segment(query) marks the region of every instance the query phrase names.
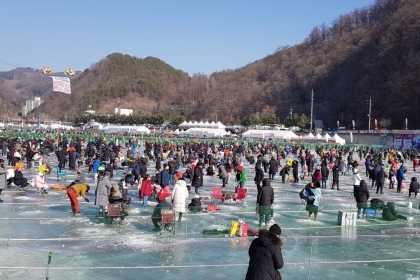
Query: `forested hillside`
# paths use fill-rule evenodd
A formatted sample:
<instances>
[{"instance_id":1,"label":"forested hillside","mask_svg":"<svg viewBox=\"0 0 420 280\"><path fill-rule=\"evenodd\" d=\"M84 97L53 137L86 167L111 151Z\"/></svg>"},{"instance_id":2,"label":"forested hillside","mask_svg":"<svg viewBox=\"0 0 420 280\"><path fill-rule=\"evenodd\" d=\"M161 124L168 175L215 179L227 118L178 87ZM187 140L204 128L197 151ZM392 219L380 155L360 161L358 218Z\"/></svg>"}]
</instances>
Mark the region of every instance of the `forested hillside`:
<instances>
[{"instance_id":1,"label":"forested hillside","mask_svg":"<svg viewBox=\"0 0 420 280\"><path fill-rule=\"evenodd\" d=\"M131 108L138 114L161 114L165 120L172 116L182 115L189 119L204 120L217 120L235 123L278 122L273 113L283 122L291 112L310 116L310 92L314 90L314 118L323 120L326 127L335 127L338 119L341 126L351 127L351 121L355 119L357 128L367 128L370 96L372 100L372 119L388 120L387 126L402 128L405 118L409 118L409 127L420 127L420 118L417 113L420 93L420 0L378 0L374 5L357 9L348 14L339 16L330 24L323 23L315 27L300 45L279 47L273 54L238 69L215 72L209 76L198 73L190 77L181 70L177 70L157 58L147 57L143 59L117 53L112 54L72 78L72 94L52 93L50 80L38 72L25 69L11 77L12 71L0 73L0 97L16 106L22 106L21 102L30 95L41 96L46 102L33 113L42 112L50 118L73 117L92 107L99 114L111 114L114 107Z\"/></svg>"}]
</instances>

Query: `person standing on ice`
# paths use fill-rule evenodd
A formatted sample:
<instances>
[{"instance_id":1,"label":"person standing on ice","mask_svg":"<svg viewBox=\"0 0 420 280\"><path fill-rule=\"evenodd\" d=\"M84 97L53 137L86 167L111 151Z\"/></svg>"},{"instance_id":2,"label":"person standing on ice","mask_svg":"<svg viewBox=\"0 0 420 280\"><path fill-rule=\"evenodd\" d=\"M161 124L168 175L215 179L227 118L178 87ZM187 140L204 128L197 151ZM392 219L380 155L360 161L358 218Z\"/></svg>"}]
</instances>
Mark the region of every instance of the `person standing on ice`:
<instances>
[{"instance_id":1,"label":"person standing on ice","mask_svg":"<svg viewBox=\"0 0 420 280\"><path fill-rule=\"evenodd\" d=\"M4 167L4 160L2 159L0 159L0 195L2 191L7 185L7 172L5 168ZM3 201L4 200L0 199L0 203L3 203Z\"/></svg>"},{"instance_id":2,"label":"person standing on ice","mask_svg":"<svg viewBox=\"0 0 420 280\"><path fill-rule=\"evenodd\" d=\"M174 177L175 183L171 196L173 204L173 209L178 213L178 222L181 222L183 212L184 214L186 210L186 201L188 198L188 191L185 180L184 181L182 172L178 171Z\"/></svg>"},{"instance_id":3,"label":"person standing on ice","mask_svg":"<svg viewBox=\"0 0 420 280\"><path fill-rule=\"evenodd\" d=\"M275 280L282 279L278 270L283 268L284 264L281 247L282 247L282 241L280 240L281 230L278 224L273 224L268 231L264 229L259 231L258 238L254 239L251 244L248 253L250 258L245 280Z\"/></svg>"},{"instance_id":4,"label":"person standing on ice","mask_svg":"<svg viewBox=\"0 0 420 280\"><path fill-rule=\"evenodd\" d=\"M95 217L102 218L103 218L105 214L104 207L108 205L108 198L112 187L108 177L106 176L106 172L103 167L101 168L100 166L98 173L98 180L97 187L95 191L95 205L100 207L99 212L97 216Z\"/></svg>"}]
</instances>

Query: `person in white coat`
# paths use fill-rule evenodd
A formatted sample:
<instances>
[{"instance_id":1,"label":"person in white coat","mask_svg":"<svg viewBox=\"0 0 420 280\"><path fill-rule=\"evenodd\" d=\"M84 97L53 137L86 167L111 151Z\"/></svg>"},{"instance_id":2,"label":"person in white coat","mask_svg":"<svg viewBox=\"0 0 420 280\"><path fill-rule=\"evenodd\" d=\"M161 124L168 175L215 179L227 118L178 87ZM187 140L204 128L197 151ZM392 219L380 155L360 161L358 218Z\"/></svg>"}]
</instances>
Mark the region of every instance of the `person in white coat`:
<instances>
[{"instance_id":1,"label":"person in white coat","mask_svg":"<svg viewBox=\"0 0 420 280\"><path fill-rule=\"evenodd\" d=\"M188 190L186 185L186 181L183 179L182 172L177 172L175 176L175 180L176 182L173 189L171 196L173 205L173 208L178 215L179 215L178 222L180 222L182 218L182 214L186 211L186 201L188 198Z\"/></svg>"},{"instance_id":2,"label":"person in white coat","mask_svg":"<svg viewBox=\"0 0 420 280\"><path fill-rule=\"evenodd\" d=\"M360 183L362 179L359 173L359 170L356 168L353 169L352 181L354 189L354 193L352 194L356 194L356 190L360 185Z\"/></svg>"}]
</instances>

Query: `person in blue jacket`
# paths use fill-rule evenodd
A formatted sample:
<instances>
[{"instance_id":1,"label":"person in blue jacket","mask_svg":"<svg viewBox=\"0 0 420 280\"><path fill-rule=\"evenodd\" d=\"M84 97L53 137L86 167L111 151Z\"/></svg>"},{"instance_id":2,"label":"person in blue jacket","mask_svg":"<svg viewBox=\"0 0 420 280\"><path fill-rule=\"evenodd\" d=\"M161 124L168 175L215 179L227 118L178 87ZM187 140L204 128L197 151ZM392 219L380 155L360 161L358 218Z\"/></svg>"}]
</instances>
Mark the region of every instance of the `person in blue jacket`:
<instances>
[{"instance_id":1,"label":"person in blue jacket","mask_svg":"<svg viewBox=\"0 0 420 280\"><path fill-rule=\"evenodd\" d=\"M401 191L401 189L402 181L405 180L404 174L405 168L403 164L403 162L401 162L401 165L397 172L396 176L397 182L397 193L400 193Z\"/></svg>"},{"instance_id":2,"label":"person in blue jacket","mask_svg":"<svg viewBox=\"0 0 420 280\"><path fill-rule=\"evenodd\" d=\"M169 186L170 182L169 166L166 163L162 166L164 167L159 176L160 185L163 187L165 187Z\"/></svg>"},{"instance_id":3,"label":"person in blue jacket","mask_svg":"<svg viewBox=\"0 0 420 280\"><path fill-rule=\"evenodd\" d=\"M98 157L94 162L93 165L93 171L95 179L97 179L98 175L98 169L100 165L101 162Z\"/></svg>"}]
</instances>

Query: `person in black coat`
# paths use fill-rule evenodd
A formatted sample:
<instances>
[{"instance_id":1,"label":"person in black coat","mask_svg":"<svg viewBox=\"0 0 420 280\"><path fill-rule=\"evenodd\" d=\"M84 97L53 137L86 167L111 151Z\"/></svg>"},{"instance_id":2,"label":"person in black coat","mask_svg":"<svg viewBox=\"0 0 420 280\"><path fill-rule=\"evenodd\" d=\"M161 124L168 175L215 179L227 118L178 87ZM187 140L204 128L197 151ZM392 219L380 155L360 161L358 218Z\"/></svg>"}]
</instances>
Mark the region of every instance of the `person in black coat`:
<instances>
[{"instance_id":1,"label":"person in black coat","mask_svg":"<svg viewBox=\"0 0 420 280\"><path fill-rule=\"evenodd\" d=\"M14 180L14 184L20 188L23 189L30 186L28 184L27 178L24 177L22 172L20 168L16 169L18 170L15 170Z\"/></svg>"},{"instance_id":2,"label":"person in black coat","mask_svg":"<svg viewBox=\"0 0 420 280\"><path fill-rule=\"evenodd\" d=\"M260 193L261 185L264 178L264 171L262 170L262 166L258 164L256 164L255 168L256 168L255 172L256 172L254 179L254 181L257 187L258 194Z\"/></svg>"},{"instance_id":3,"label":"person in black coat","mask_svg":"<svg viewBox=\"0 0 420 280\"><path fill-rule=\"evenodd\" d=\"M161 156L159 154L156 158L155 166L156 170L161 170L162 168L161 160Z\"/></svg>"},{"instance_id":4,"label":"person in black coat","mask_svg":"<svg viewBox=\"0 0 420 280\"><path fill-rule=\"evenodd\" d=\"M204 164L200 162L196 167L193 172L192 187L195 187L195 193L199 195L198 188L203 186L203 170Z\"/></svg>"},{"instance_id":5,"label":"person in black coat","mask_svg":"<svg viewBox=\"0 0 420 280\"><path fill-rule=\"evenodd\" d=\"M411 181L409 188L409 197L411 197L411 194L414 193L414 197L416 197L420 187L419 183L417 182L417 178L412 176Z\"/></svg>"},{"instance_id":6,"label":"person in black coat","mask_svg":"<svg viewBox=\"0 0 420 280\"><path fill-rule=\"evenodd\" d=\"M299 182L298 175L298 170L299 164L297 160L294 160L292 164L293 173L294 181L295 183Z\"/></svg>"},{"instance_id":7,"label":"person in black coat","mask_svg":"<svg viewBox=\"0 0 420 280\"><path fill-rule=\"evenodd\" d=\"M324 162L322 162L321 165L321 176L322 174L321 183L321 189L326 189L327 187L328 176L330 175L330 170L328 168L327 164Z\"/></svg>"},{"instance_id":8,"label":"person in black coat","mask_svg":"<svg viewBox=\"0 0 420 280\"><path fill-rule=\"evenodd\" d=\"M251 244L248 252L250 260L245 280L265 279L263 280L277 280L282 278L278 270L284 267L284 263L281 249L282 243L280 239L281 229L276 223L267 230L260 230L259 233L258 238L254 239Z\"/></svg>"},{"instance_id":9,"label":"person in black coat","mask_svg":"<svg viewBox=\"0 0 420 280\"><path fill-rule=\"evenodd\" d=\"M269 177L272 181L274 179L274 175L278 172L278 164L279 164L277 160L273 157L271 157L271 158L268 165L269 165Z\"/></svg>"},{"instance_id":10,"label":"person in black coat","mask_svg":"<svg viewBox=\"0 0 420 280\"><path fill-rule=\"evenodd\" d=\"M339 175L340 169L338 164L335 164L332 169L333 177L333 181L331 189L334 189L334 186L337 185L337 190L340 190L339 185Z\"/></svg>"},{"instance_id":11,"label":"person in black coat","mask_svg":"<svg viewBox=\"0 0 420 280\"><path fill-rule=\"evenodd\" d=\"M289 175L289 168L290 167L286 166L281 169L279 174L282 178L282 183L285 184L285 180L286 174Z\"/></svg>"},{"instance_id":12,"label":"person in black coat","mask_svg":"<svg viewBox=\"0 0 420 280\"><path fill-rule=\"evenodd\" d=\"M376 176L376 180L377 188L376 193L377 195L380 189L380 194L383 194L383 188L385 180L385 176L386 176L384 171L382 167L377 171Z\"/></svg>"},{"instance_id":13,"label":"person in black coat","mask_svg":"<svg viewBox=\"0 0 420 280\"><path fill-rule=\"evenodd\" d=\"M367 203L370 195L369 192L366 181L365 180L361 180L359 186L354 186L354 196L357 204L358 212L357 217L359 218L363 218L366 214L366 210L368 206ZM362 216L359 214L361 214L361 210L363 210Z\"/></svg>"},{"instance_id":14,"label":"person in black coat","mask_svg":"<svg viewBox=\"0 0 420 280\"><path fill-rule=\"evenodd\" d=\"M159 223L161 222L162 218L162 213L161 215L162 210L172 210L172 206L164 199L163 199L159 201L159 202L156 206L153 213L151 218L154 226L153 232L154 231L156 232L160 230L160 226Z\"/></svg>"},{"instance_id":15,"label":"person in black coat","mask_svg":"<svg viewBox=\"0 0 420 280\"><path fill-rule=\"evenodd\" d=\"M260 221L259 226L263 226L264 221L267 225L269 223L271 216L271 209L273 205L274 199L274 191L272 187L271 186L271 182L269 178L267 178L263 180L261 189L257 197L256 205L258 208Z\"/></svg>"},{"instance_id":16,"label":"person in black coat","mask_svg":"<svg viewBox=\"0 0 420 280\"><path fill-rule=\"evenodd\" d=\"M188 208L191 212L196 213L201 212L203 209L201 202L201 200L200 196L196 194L191 201L191 202L192 203L188 204Z\"/></svg>"}]
</instances>

